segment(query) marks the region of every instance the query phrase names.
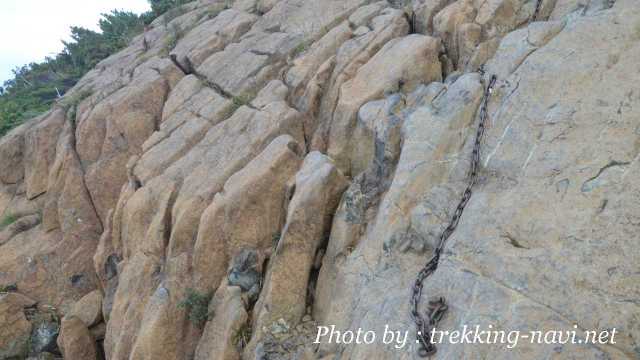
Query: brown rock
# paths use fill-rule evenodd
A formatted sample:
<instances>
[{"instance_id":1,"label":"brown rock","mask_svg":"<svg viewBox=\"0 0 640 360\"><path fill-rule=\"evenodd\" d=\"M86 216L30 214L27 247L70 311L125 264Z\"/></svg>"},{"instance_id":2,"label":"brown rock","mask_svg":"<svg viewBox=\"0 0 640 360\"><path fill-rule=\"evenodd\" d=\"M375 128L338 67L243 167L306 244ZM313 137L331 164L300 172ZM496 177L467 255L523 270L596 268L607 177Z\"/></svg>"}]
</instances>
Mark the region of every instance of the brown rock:
<instances>
[{"instance_id":1,"label":"brown rock","mask_svg":"<svg viewBox=\"0 0 640 360\"><path fill-rule=\"evenodd\" d=\"M99 322L102 318L102 301L103 297L100 290L95 290L82 297L79 301L75 303L71 309L66 315L68 317L76 317L83 321L87 327L91 327Z\"/></svg>"},{"instance_id":2,"label":"brown rock","mask_svg":"<svg viewBox=\"0 0 640 360\"><path fill-rule=\"evenodd\" d=\"M101 102L90 112L89 116L78 122L76 133L77 140L76 149L81 163L86 172L85 177L86 187L90 194L100 219L104 222L109 210L114 207L121 187L127 179L125 166L130 156L139 154L143 143L153 132L158 125L162 112L164 101L172 87L178 82L180 71L167 59L161 60L151 59L149 65L136 68L131 85L121 88Z\"/></svg>"},{"instance_id":3,"label":"brown rock","mask_svg":"<svg viewBox=\"0 0 640 360\"><path fill-rule=\"evenodd\" d=\"M3 301L10 303L15 306L21 308L27 308L34 307L38 302L20 293L14 292L9 292L7 293L0 293L3 297Z\"/></svg>"},{"instance_id":4,"label":"brown rock","mask_svg":"<svg viewBox=\"0 0 640 360\"><path fill-rule=\"evenodd\" d=\"M209 321L208 321L203 334L198 344L195 355L195 360L240 360L240 355L238 345L248 341L250 334L247 330L248 315L245 309L241 294L241 288L222 284L216 292L209 306L209 310L215 316Z\"/></svg>"},{"instance_id":5,"label":"brown rock","mask_svg":"<svg viewBox=\"0 0 640 360\"><path fill-rule=\"evenodd\" d=\"M361 66L369 61L386 43L392 39L404 36L408 33L409 27L403 11L386 8L377 16L372 19L368 25L372 29L361 36L355 37L343 43L338 50L332 61L327 60L321 69L319 69L318 74L331 71L330 78L317 82L312 82L309 86L316 87L321 86L320 91L313 91L313 87L308 89L310 94L314 94L321 99L311 98L305 101L318 105L318 109L313 112L317 117L317 129L312 137L311 149L326 152L330 128L332 124L334 112L339 99L342 85L354 77Z\"/></svg>"},{"instance_id":6,"label":"brown rock","mask_svg":"<svg viewBox=\"0 0 640 360\"><path fill-rule=\"evenodd\" d=\"M270 249L278 235L286 216L285 209L287 190L287 183L297 170L301 162L300 153L300 145L290 136L284 135L275 139L266 149L244 168L229 179L221 193L217 194L212 203L205 211L202 216L199 233L194 249L195 282L198 287L209 291L217 286L227 268L227 262L244 248L263 250Z\"/></svg>"},{"instance_id":7,"label":"brown rock","mask_svg":"<svg viewBox=\"0 0 640 360\"><path fill-rule=\"evenodd\" d=\"M271 326L273 322L283 319L288 324L298 324L305 313L308 282L316 254L330 228L332 218L342 193L349 183L328 157L318 152L312 152L305 159L301 169L295 176L295 192L288 208L287 220L272 259L260 298L254 310L257 315L253 342L258 341L263 335L262 328Z\"/></svg>"},{"instance_id":8,"label":"brown rock","mask_svg":"<svg viewBox=\"0 0 640 360\"><path fill-rule=\"evenodd\" d=\"M105 339L106 333L106 325L103 321L91 327L89 330L92 336L96 341L100 341Z\"/></svg>"},{"instance_id":9,"label":"brown rock","mask_svg":"<svg viewBox=\"0 0 640 360\"><path fill-rule=\"evenodd\" d=\"M92 360L97 359L97 353L95 340L92 336L89 330L82 320L76 317L68 317L62 321L59 335L57 340L58 346L64 356L65 359L74 360Z\"/></svg>"},{"instance_id":10,"label":"brown rock","mask_svg":"<svg viewBox=\"0 0 640 360\"><path fill-rule=\"evenodd\" d=\"M441 42L437 39L426 36L414 34L403 38L389 41L375 56L359 69L355 77L341 86L339 101L333 116L327 153L335 160L339 168L347 174L351 174L351 167L350 162L353 146L350 139L355 123L357 111L366 102L383 96L386 91L412 90L422 82L429 82L441 79L442 73L438 56Z\"/></svg>"},{"instance_id":11,"label":"brown rock","mask_svg":"<svg viewBox=\"0 0 640 360\"><path fill-rule=\"evenodd\" d=\"M25 357L27 350L28 343L31 333L32 325L26 318L24 312L24 300L21 296L14 294L0 294L0 358L5 359Z\"/></svg>"},{"instance_id":12,"label":"brown rock","mask_svg":"<svg viewBox=\"0 0 640 360\"><path fill-rule=\"evenodd\" d=\"M61 108L55 108L52 112L41 120L27 131L25 135L25 147L24 162L25 180L27 194L27 198L31 199L44 193L48 187L48 183L49 167L54 161L57 142L58 137L66 120L66 111Z\"/></svg>"},{"instance_id":13,"label":"brown rock","mask_svg":"<svg viewBox=\"0 0 640 360\"><path fill-rule=\"evenodd\" d=\"M22 180L24 176L24 167L23 163L24 155L24 138L26 131L40 118L37 118L14 129L0 139L0 183L5 184L15 184Z\"/></svg>"},{"instance_id":14,"label":"brown rock","mask_svg":"<svg viewBox=\"0 0 640 360\"><path fill-rule=\"evenodd\" d=\"M223 49L228 44L237 41L244 33L248 31L253 23L257 20L257 16L250 14L246 12L233 9L228 9L221 12L212 19L206 21L196 27L180 40L171 53L178 55L178 60L185 66L198 66L212 54Z\"/></svg>"},{"instance_id":15,"label":"brown rock","mask_svg":"<svg viewBox=\"0 0 640 360\"><path fill-rule=\"evenodd\" d=\"M14 222L9 225L5 228L0 231L0 245L2 245L10 240L15 236L20 233L31 229L39 224L41 220L39 214L34 214L32 215L22 216Z\"/></svg>"}]
</instances>

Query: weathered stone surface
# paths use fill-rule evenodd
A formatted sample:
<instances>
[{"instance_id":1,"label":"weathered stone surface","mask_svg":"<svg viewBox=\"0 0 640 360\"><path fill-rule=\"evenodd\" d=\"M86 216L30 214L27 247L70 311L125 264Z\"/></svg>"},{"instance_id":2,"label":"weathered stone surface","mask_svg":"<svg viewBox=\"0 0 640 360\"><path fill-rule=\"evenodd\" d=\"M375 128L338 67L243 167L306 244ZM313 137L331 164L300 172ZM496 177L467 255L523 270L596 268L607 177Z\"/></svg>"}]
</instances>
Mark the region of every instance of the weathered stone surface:
<instances>
[{"instance_id":1,"label":"weathered stone surface","mask_svg":"<svg viewBox=\"0 0 640 360\"><path fill-rule=\"evenodd\" d=\"M0 358L7 359L15 357L26 357L27 349L32 326L25 316L24 311L24 303L14 295L5 293L0 295Z\"/></svg>"},{"instance_id":2,"label":"weathered stone surface","mask_svg":"<svg viewBox=\"0 0 640 360\"><path fill-rule=\"evenodd\" d=\"M35 306L38 302L20 293L14 292L3 292L2 295L4 301L21 308L27 308Z\"/></svg>"},{"instance_id":3,"label":"weathered stone surface","mask_svg":"<svg viewBox=\"0 0 640 360\"><path fill-rule=\"evenodd\" d=\"M365 104L359 109L352 137L353 147L354 148L351 162L352 173L359 174L364 171L375 161L379 162L382 167L385 158L389 160L391 164L395 164L399 155L401 138L400 135L400 130L402 126L402 121L400 116L398 116L405 105L405 101L401 94L393 94L382 100L376 100Z\"/></svg>"},{"instance_id":4,"label":"weathered stone surface","mask_svg":"<svg viewBox=\"0 0 640 360\"><path fill-rule=\"evenodd\" d=\"M142 145L158 125L164 102L170 90L179 80L179 70L167 59L156 64L161 70L147 69L137 69L132 84L121 89L98 104L90 113L88 117L78 122L76 133L76 149L85 172L86 186L101 220L104 221L109 210L114 207L120 189L126 180L125 166L130 156L139 154Z\"/></svg>"},{"instance_id":5,"label":"weathered stone surface","mask_svg":"<svg viewBox=\"0 0 640 360\"><path fill-rule=\"evenodd\" d=\"M386 8L377 16L372 19L368 25L372 29L359 36L342 43L335 56L326 61L316 75L316 79L311 83L304 100L309 104L306 110L313 114L317 117L317 129L313 134L311 145L311 149L326 152L329 134L333 119L335 109L341 93L341 87L356 75L358 69L372 58L382 46L392 39L406 35L409 30L409 26L402 11Z\"/></svg>"},{"instance_id":6,"label":"weathered stone surface","mask_svg":"<svg viewBox=\"0 0 640 360\"><path fill-rule=\"evenodd\" d=\"M83 321L87 327L91 327L99 322L102 318L102 302L103 296L99 290L94 290L75 303L71 309L65 316L76 317Z\"/></svg>"},{"instance_id":7,"label":"weathered stone surface","mask_svg":"<svg viewBox=\"0 0 640 360\"><path fill-rule=\"evenodd\" d=\"M144 184L150 179L159 175L170 165L182 157L203 139L209 129L227 118L232 106L232 101L226 99L211 89L205 86L194 76L187 76L178 85L176 90L171 93L168 102L171 108L165 107L162 123L159 130L152 134L142 147L145 151L135 163L133 171L135 178ZM184 87L192 87L188 91L185 97Z\"/></svg>"},{"instance_id":8,"label":"weathered stone surface","mask_svg":"<svg viewBox=\"0 0 640 360\"><path fill-rule=\"evenodd\" d=\"M58 352L57 340L60 330L60 326L57 321L53 321L50 316L44 316L40 315L41 319L36 319L36 321L32 321L34 329L33 329L29 343L29 354L38 354L44 352Z\"/></svg>"},{"instance_id":9,"label":"weathered stone surface","mask_svg":"<svg viewBox=\"0 0 640 360\"><path fill-rule=\"evenodd\" d=\"M47 192L48 184L49 167L54 160L57 140L59 134L66 120L66 112L61 108L55 108L52 112L28 130L25 135L25 157L24 162L25 182L28 200Z\"/></svg>"},{"instance_id":10,"label":"weathered stone surface","mask_svg":"<svg viewBox=\"0 0 640 360\"><path fill-rule=\"evenodd\" d=\"M366 102L383 96L386 90L413 90L419 83L435 81L441 79L442 72L438 58L440 43L437 39L416 34L399 39L390 40L375 56L359 69L355 77L341 86L339 100L333 116L329 138L328 155L334 159L339 168L347 174L351 174L350 160L353 147L350 139L353 129L358 109Z\"/></svg>"},{"instance_id":11,"label":"weathered stone surface","mask_svg":"<svg viewBox=\"0 0 640 360\"><path fill-rule=\"evenodd\" d=\"M176 54L183 66L199 66L208 57L212 54L223 49L228 44L237 41L244 33L248 31L253 23L257 20L257 16L233 9L229 9L222 11L212 19L206 21L189 31L187 35L180 39L176 47L172 50L172 54Z\"/></svg>"},{"instance_id":12,"label":"weathered stone surface","mask_svg":"<svg viewBox=\"0 0 640 360\"><path fill-rule=\"evenodd\" d=\"M20 233L28 230L38 225L41 220L39 214L29 215L20 217L0 231L0 245L2 245L9 241L15 236ZM12 214L6 216L17 217L17 216Z\"/></svg>"},{"instance_id":13,"label":"weathered stone surface","mask_svg":"<svg viewBox=\"0 0 640 360\"><path fill-rule=\"evenodd\" d=\"M514 31L510 33L502 39L498 48L497 54L487 63L486 68L489 73L495 74L500 78L505 78L512 74L524 61L528 56L551 40L556 34L562 30L564 26L564 22L553 22L536 22L532 23L526 28Z\"/></svg>"},{"instance_id":14,"label":"weathered stone surface","mask_svg":"<svg viewBox=\"0 0 640 360\"><path fill-rule=\"evenodd\" d=\"M297 58L293 60L293 65L286 75L287 84L294 89L296 98L302 96L301 92L304 91L306 84L324 62L335 54L338 48L347 40L351 38L352 32L348 22L344 22L330 30L327 34L317 41L310 45L303 44ZM309 46L309 50L304 48Z\"/></svg>"},{"instance_id":15,"label":"weathered stone surface","mask_svg":"<svg viewBox=\"0 0 640 360\"><path fill-rule=\"evenodd\" d=\"M28 357L27 360L57 360L56 356L54 354L47 352L43 352L36 355Z\"/></svg>"},{"instance_id":16,"label":"weathered stone surface","mask_svg":"<svg viewBox=\"0 0 640 360\"><path fill-rule=\"evenodd\" d=\"M93 326L89 329L92 336L96 341L103 341L106 335L106 324L103 322L101 322L96 325Z\"/></svg>"},{"instance_id":17,"label":"weathered stone surface","mask_svg":"<svg viewBox=\"0 0 640 360\"><path fill-rule=\"evenodd\" d=\"M490 105L490 124L482 155L483 171L480 182L446 250L437 272L426 282L423 300L440 295L447 297L450 311L438 328L459 331L459 324L497 325L506 329L571 329L576 322L579 328L603 330L614 327L628 334L638 334L632 319L638 311L636 302L621 299L637 298L638 288L630 283L637 254L629 251L632 228L627 222L604 225L615 218L637 217L629 203L637 195L630 181L637 167L635 137L621 129L638 127L630 115L638 99L629 97L624 107L617 106L636 82L621 74L639 47L612 40L628 32L640 15L636 10L630 11L633 2L618 1L613 8L594 17L575 18L551 39L523 59L511 74L503 74ZM478 82L467 75L458 79L430 105L422 106L406 119L402 153L392 185L365 236L339 230L348 229L348 202L340 206L319 282L319 299L314 308L319 321L347 328L379 328L385 324L402 329L413 329L408 313L407 293L427 254L419 257L382 244L408 244L407 249L420 250L411 243L429 247L450 215L460 193L469 146L459 143L470 135L470 124L462 138L442 135L439 122L428 121L432 116L456 113L449 106L472 115L478 99ZM556 357L561 358L636 358L635 336L622 335L615 346L543 345L522 344L507 353L502 346L441 344L436 358L490 357L495 359ZM415 346L405 352L382 346L339 346L343 358L412 358ZM415 200L417 206L401 218L391 216L397 207ZM452 89L472 80L474 91L451 97ZM441 153L450 165L434 161L421 162L418 156ZM495 63L513 58L506 46L496 54ZM593 254L604 253L617 264L612 272L610 262ZM389 283L407 291L388 292ZM605 38L592 43L595 33ZM446 187L428 185L440 180ZM345 303L334 300L345 297L352 299ZM554 23L529 26L555 27ZM580 69L590 68L590 74L581 73ZM446 165L450 170L437 169Z\"/></svg>"},{"instance_id":18,"label":"weathered stone surface","mask_svg":"<svg viewBox=\"0 0 640 360\"><path fill-rule=\"evenodd\" d=\"M295 191L288 208L288 217L270 263L261 297L255 307L255 328L253 342L260 341L264 336L263 327L269 327L273 323L281 319L290 324L296 325L301 321L306 310L308 283L316 255L330 231L330 224L341 195L349 183L329 158L318 152L311 152L305 159L300 171L295 175Z\"/></svg>"},{"instance_id":19,"label":"weathered stone surface","mask_svg":"<svg viewBox=\"0 0 640 360\"><path fill-rule=\"evenodd\" d=\"M97 353L95 341L83 321L76 317L71 317L63 320L61 326L60 334L58 338L58 345L63 354L66 359L85 359L90 360L97 359Z\"/></svg>"},{"instance_id":20,"label":"weathered stone surface","mask_svg":"<svg viewBox=\"0 0 640 360\"><path fill-rule=\"evenodd\" d=\"M106 355L114 359L127 358L134 348L138 355L157 347L153 336L163 329L162 338L173 339L185 332L182 327L184 312L172 314L190 282L183 277L190 275L185 260L193 250L201 214L210 203L215 194L222 190L229 177L243 168L276 137L281 134L291 134L298 144L303 144L302 127L298 113L283 102L274 102L257 111L248 107L241 107L232 117L212 127L194 149L174 163L159 176L151 180L135 193L123 193L123 208L114 212L112 246L122 252L123 262L118 265L118 289L115 294L105 341ZM185 339L185 348L180 344L166 351L167 356L182 356L194 351L197 340L197 332L186 336L196 341ZM140 331L141 322L145 326L143 340L137 340L129 334ZM154 306L147 309L145 305L150 296L154 298ZM165 274L167 281L159 288L161 271ZM170 298L162 298L166 290L170 294ZM164 272L162 263L167 258ZM197 276L211 276L206 273ZM180 180L178 186L174 180ZM270 236L266 241L271 242Z\"/></svg>"},{"instance_id":21,"label":"weathered stone surface","mask_svg":"<svg viewBox=\"0 0 640 360\"><path fill-rule=\"evenodd\" d=\"M290 136L285 135L277 138L257 157L239 172L233 175L226 183L224 188L214 199L212 203L203 213L194 250L195 285L209 292L217 287L227 268L228 259L235 257L242 249L246 248L264 251L271 249L286 218L287 182L296 172L302 161L300 154L302 150L299 144Z\"/></svg>"},{"instance_id":22,"label":"weathered stone surface","mask_svg":"<svg viewBox=\"0 0 640 360\"><path fill-rule=\"evenodd\" d=\"M283 68L286 55L294 49L299 41L295 36L284 32L276 32L266 33L261 32L247 34L240 42L231 44L223 50L212 55L197 69L198 73L206 76L208 80L220 87L226 92L238 96L251 97L271 79L275 78L278 72Z\"/></svg>"},{"instance_id":23,"label":"weathered stone surface","mask_svg":"<svg viewBox=\"0 0 640 360\"><path fill-rule=\"evenodd\" d=\"M0 163L0 181L3 184L15 184L22 180L24 176L24 168L23 164L24 156L24 138L27 131L33 124L34 120L16 128L1 138L0 143L0 159L3 159Z\"/></svg>"},{"instance_id":24,"label":"weathered stone surface","mask_svg":"<svg viewBox=\"0 0 640 360\"><path fill-rule=\"evenodd\" d=\"M214 314L212 319L208 321L195 353L195 360L238 360L241 358L238 349L238 344L242 342L247 342L250 335L246 330L248 317L241 295L241 288L234 286L229 286L223 283L216 292L209 306L210 313Z\"/></svg>"}]
</instances>

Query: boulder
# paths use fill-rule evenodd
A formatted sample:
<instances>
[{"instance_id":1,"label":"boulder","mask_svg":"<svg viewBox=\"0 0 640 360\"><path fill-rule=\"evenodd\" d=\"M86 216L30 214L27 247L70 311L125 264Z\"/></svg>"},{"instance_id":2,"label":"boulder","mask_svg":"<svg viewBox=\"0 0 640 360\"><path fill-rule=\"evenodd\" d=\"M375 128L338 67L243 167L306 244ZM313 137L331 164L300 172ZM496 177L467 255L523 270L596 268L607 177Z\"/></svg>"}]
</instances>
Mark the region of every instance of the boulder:
<instances>
[{"instance_id":1,"label":"boulder","mask_svg":"<svg viewBox=\"0 0 640 360\"><path fill-rule=\"evenodd\" d=\"M311 152L305 159L301 168L295 177L295 192L288 207L286 222L272 257L260 298L255 308L255 330L252 342L259 341L264 335L262 329L281 319L290 324L296 325L301 321L306 309L309 280L316 256L330 230L332 218L342 193L348 185L348 181L328 157L318 152Z\"/></svg>"},{"instance_id":2,"label":"boulder","mask_svg":"<svg viewBox=\"0 0 640 360\"><path fill-rule=\"evenodd\" d=\"M244 33L248 31L253 23L257 20L257 16L246 12L233 9L230 9L221 11L214 17L200 24L190 31L187 35L180 39L178 43L171 53L177 55L177 59L186 69L190 66L198 66L212 54L223 49L228 44L237 41Z\"/></svg>"},{"instance_id":3,"label":"boulder","mask_svg":"<svg viewBox=\"0 0 640 360\"><path fill-rule=\"evenodd\" d=\"M242 291L240 287L227 285L222 283L216 292L209 306L209 312L214 315L207 323L196 350L194 360L240 360L239 346L249 341L250 333L250 328L247 322L249 317L246 311L241 295Z\"/></svg>"},{"instance_id":4,"label":"boulder","mask_svg":"<svg viewBox=\"0 0 640 360\"><path fill-rule=\"evenodd\" d=\"M0 229L0 245L4 244L10 240L15 236L20 233L27 231L38 225L41 221L40 215L36 214L24 216L18 218L13 222L2 229ZM12 215L5 215L11 218L15 218L18 216Z\"/></svg>"},{"instance_id":5,"label":"boulder","mask_svg":"<svg viewBox=\"0 0 640 360\"><path fill-rule=\"evenodd\" d=\"M227 268L227 259L233 258L244 249L255 249L261 251L270 250L279 236L280 229L286 218L285 206L287 199L287 182L297 171L302 161L300 157L301 147L291 136L284 135L275 139L266 149L244 168L227 181L222 192L216 195L212 203L204 212L201 219L199 233L194 249L194 264L196 286L209 291L217 287Z\"/></svg>"},{"instance_id":6,"label":"boulder","mask_svg":"<svg viewBox=\"0 0 640 360\"><path fill-rule=\"evenodd\" d=\"M100 290L94 290L83 297L77 302L73 306L69 312L64 316L72 317L76 317L83 321L86 326L90 328L102 320L102 302L103 296Z\"/></svg>"},{"instance_id":7,"label":"boulder","mask_svg":"<svg viewBox=\"0 0 640 360\"><path fill-rule=\"evenodd\" d=\"M26 357L28 350L28 345L31 334L32 325L27 319L24 312L25 304L22 297L9 293L0 294L0 358L7 359L17 357L17 358Z\"/></svg>"},{"instance_id":8,"label":"boulder","mask_svg":"<svg viewBox=\"0 0 640 360\"><path fill-rule=\"evenodd\" d=\"M386 8L377 16L371 19L364 33L344 42L339 48L334 57L327 60L315 75L317 79L310 84L302 101L309 103L309 107L317 118L310 149L326 152L329 139L329 134L337 104L340 97L343 84L354 78L359 68L369 61L390 40L405 36L410 30L403 11L394 9ZM320 88L314 91L314 87Z\"/></svg>"},{"instance_id":9,"label":"boulder","mask_svg":"<svg viewBox=\"0 0 640 360\"><path fill-rule=\"evenodd\" d=\"M60 332L58 339L58 345L65 359L81 359L92 360L97 359L97 351L95 341L84 322L76 317L67 317L62 322Z\"/></svg>"},{"instance_id":10,"label":"boulder","mask_svg":"<svg viewBox=\"0 0 640 360\"><path fill-rule=\"evenodd\" d=\"M49 168L55 157L57 141L59 135L67 118L65 109L59 108L54 108L52 112L41 120L27 131L25 135L24 173L27 196L28 199L32 199L47 191L48 185Z\"/></svg>"},{"instance_id":11,"label":"boulder","mask_svg":"<svg viewBox=\"0 0 640 360\"><path fill-rule=\"evenodd\" d=\"M38 354L44 352L57 352L58 350L57 340L60 330L60 325L49 316L42 316L38 321L34 321L34 328L30 340L30 354Z\"/></svg>"},{"instance_id":12,"label":"boulder","mask_svg":"<svg viewBox=\"0 0 640 360\"><path fill-rule=\"evenodd\" d=\"M368 101L381 97L388 91L396 90L411 91L420 83L441 80L442 73L438 57L440 46L440 40L427 36L414 34L403 38L392 40L385 44L376 55L358 70L355 77L341 86L340 91L340 97L333 116L329 138L328 154L345 174L352 175L350 163L354 145L351 140L357 113L360 107Z\"/></svg>"}]
</instances>

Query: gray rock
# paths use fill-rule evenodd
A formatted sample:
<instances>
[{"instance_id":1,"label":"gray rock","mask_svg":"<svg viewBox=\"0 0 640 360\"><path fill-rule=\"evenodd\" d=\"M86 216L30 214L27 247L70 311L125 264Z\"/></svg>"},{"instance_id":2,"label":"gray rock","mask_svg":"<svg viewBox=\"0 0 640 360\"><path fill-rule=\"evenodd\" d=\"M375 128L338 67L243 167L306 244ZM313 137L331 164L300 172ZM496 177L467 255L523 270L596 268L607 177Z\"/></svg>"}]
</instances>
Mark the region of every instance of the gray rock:
<instances>
[{"instance_id":1,"label":"gray rock","mask_svg":"<svg viewBox=\"0 0 640 360\"><path fill-rule=\"evenodd\" d=\"M245 292L252 290L256 285L259 287L263 276L256 269L260 265L257 263L258 259L258 254L254 251L245 249L240 252L233 260L231 269L228 276L228 282L230 286L238 286Z\"/></svg>"},{"instance_id":2,"label":"gray rock","mask_svg":"<svg viewBox=\"0 0 640 360\"><path fill-rule=\"evenodd\" d=\"M32 331L30 346L30 354L36 354L44 352L58 352L57 339L60 329L59 323L45 321L39 323Z\"/></svg>"}]
</instances>

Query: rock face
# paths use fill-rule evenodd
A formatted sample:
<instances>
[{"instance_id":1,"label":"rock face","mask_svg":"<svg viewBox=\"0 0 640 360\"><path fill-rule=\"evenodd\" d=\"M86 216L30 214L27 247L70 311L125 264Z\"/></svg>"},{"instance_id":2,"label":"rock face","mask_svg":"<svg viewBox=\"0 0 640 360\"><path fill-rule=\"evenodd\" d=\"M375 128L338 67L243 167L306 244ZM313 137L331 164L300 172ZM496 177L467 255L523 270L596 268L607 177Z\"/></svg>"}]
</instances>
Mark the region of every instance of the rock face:
<instances>
[{"instance_id":1,"label":"rock face","mask_svg":"<svg viewBox=\"0 0 640 360\"><path fill-rule=\"evenodd\" d=\"M73 308L69 312L66 316L73 317L77 317L88 327L95 325L102 319L102 304L103 296L99 290L96 290L84 296L84 297L74 304Z\"/></svg>"},{"instance_id":2,"label":"rock face","mask_svg":"<svg viewBox=\"0 0 640 360\"><path fill-rule=\"evenodd\" d=\"M62 320L56 344L67 359L416 359L415 327L409 315L409 294L417 273L430 257L465 188L484 91L491 74L499 78L488 101L488 119L480 153L480 174L472 195L434 273L425 281L421 308L433 297L444 296L450 309L437 327L451 332L465 325L515 330L616 330L615 344L534 344L522 341L511 350L500 344L439 344L435 359L636 359L640 357L640 279L638 275L639 155L640 10L635 0L599 1L547 0L428 0L380 1L350 0L199 0L183 5L178 16L158 19L126 49L101 62L48 112L26 123L0 140L0 359L24 356L38 323L29 311L43 308ZM314 342L318 325L334 325L337 330L408 331L406 346ZM45 358L59 350L47 345L30 355Z\"/></svg>"},{"instance_id":3,"label":"rock face","mask_svg":"<svg viewBox=\"0 0 640 360\"><path fill-rule=\"evenodd\" d=\"M61 331L58 340L58 345L62 352L64 358L73 359L85 359L90 360L97 359L97 353L95 341L83 321L76 317L71 317L62 321Z\"/></svg>"},{"instance_id":4,"label":"rock face","mask_svg":"<svg viewBox=\"0 0 640 360\"><path fill-rule=\"evenodd\" d=\"M22 298L12 293L0 294L0 358L5 359L25 357L28 351L28 344L31 333L32 325L27 319L24 312L24 308L31 305L24 302Z\"/></svg>"}]
</instances>

